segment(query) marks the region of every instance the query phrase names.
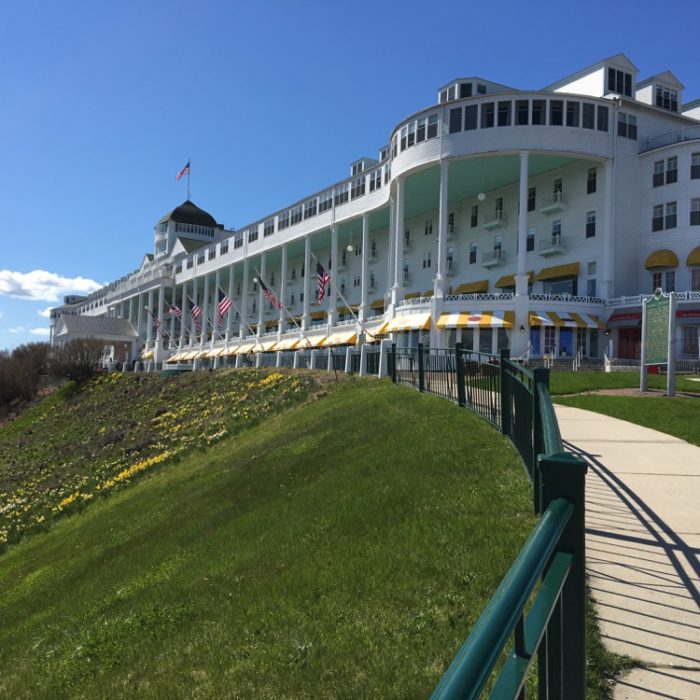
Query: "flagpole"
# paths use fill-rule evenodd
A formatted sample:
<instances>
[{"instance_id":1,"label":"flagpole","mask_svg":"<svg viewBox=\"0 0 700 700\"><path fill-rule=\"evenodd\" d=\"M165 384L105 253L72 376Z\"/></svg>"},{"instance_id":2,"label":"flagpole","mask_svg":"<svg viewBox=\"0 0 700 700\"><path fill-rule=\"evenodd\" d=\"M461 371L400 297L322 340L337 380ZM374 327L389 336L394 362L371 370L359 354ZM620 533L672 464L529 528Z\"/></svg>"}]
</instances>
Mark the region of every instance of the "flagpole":
<instances>
[{"instance_id":1,"label":"flagpole","mask_svg":"<svg viewBox=\"0 0 700 700\"><path fill-rule=\"evenodd\" d=\"M307 342L309 348L311 348L311 343L308 337L305 332L298 323L294 317L289 311L286 305L280 297L275 294L278 300L289 319L291 319L294 324ZM266 287L274 293L273 289L262 276L257 268L256 269L257 278L264 283Z\"/></svg>"},{"instance_id":2,"label":"flagpole","mask_svg":"<svg viewBox=\"0 0 700 700\"><path fill-rule=\"evenodd\" d=\"M338 294L348 310L356 322L360 327L360 333L364 332L369 333L364 327L364 321L361 322L352 309L350 305L345 298L333 281L334 275L329 275L329 282L333 287L334 291ZM316 263L320 262L313 252L309 252ZM371 332L370 335L374 335Z\"/></svg>"},{"instance_id":3,"label":"flagpole","mask_svg":"<svg viewBox=\"0 0 700 700\"><path fill-rule=\"evenodd\" d=\"M256 346L258 343L262 349L263 345L259 340L253 331L253 329L243 317L238 307L233 301L231 297L229 297L232 307L243 321L244 324L249 331L252 337L254 337L256 341ZM226 346L228 345L228 341L223 337L220 332L218 334L220 338L222 338ZM242 345L239 341L238 346ZM218 289L217 292L223 290Z\"/></svg>"},{"instance_id":4,"label":"flagpole","mask_svg":"<svg viewBox=\"0 0 700 700\"><path fill-rule=\"evenodd\" d=\"M190 200L190 184L191 162L191 158L188 158L188 163L187 184L187 200Z\"/></svg>"}]
</instances>

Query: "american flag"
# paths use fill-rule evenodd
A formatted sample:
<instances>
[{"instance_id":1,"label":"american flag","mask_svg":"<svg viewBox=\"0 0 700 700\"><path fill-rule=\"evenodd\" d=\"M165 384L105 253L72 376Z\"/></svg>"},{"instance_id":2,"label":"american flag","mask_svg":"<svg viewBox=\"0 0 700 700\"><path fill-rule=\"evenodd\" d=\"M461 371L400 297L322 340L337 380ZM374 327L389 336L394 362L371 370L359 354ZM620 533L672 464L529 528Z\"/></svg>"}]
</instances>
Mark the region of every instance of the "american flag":
<instances>
[{"instance_id":1,"label":"american flag","mask_svg":"<svg viewBox=\"0 0 700 700\"><path fill-rule=\"evenodd\" d=\"M195 326L198 331L202 331L202 325L200 319L202 312L201 308L195 303L193 303L190 311L191 317L194 322Z\"/></svg>"},{"instance_id":2,"label":"american flag","mask_svg":"<svg viewBox=\"0 0 700 700\"><path fill-rule=\"evenodd\" d=\"M160 328L161 325L161 321L151 309L148 309L148 312L151 316L153 320L156 329Z\"/></svg>"},{"instance_id":3,"label":"american flag","mask_svg":"<svg viewBox=\"0 0 700 700\"><path fill-rule=\"evenodd\" d=\"M182 316L182 309L176 305L175 304L171 304L168 309L168 314L176 316L174 317L181 318Z\"/></svg>"},{"instance_id":4,"label":"american flag","mask_svg":"<svg viewBox=\"0 0 700 700\"><path fill-rule=\"evenodd\" d=\"M185 175L189 175L190 173L190 161L188 161L186 165L180 170L176 176L176 180L178 181Z\"/></svg>"},{"instance_id":5,"label":"american flag","mask_svg":"<svg viewBox=\"0 0 700 700\"><path fill-rule=\"evenodd\" d=\"M261 278L259 283L266 299L269 300L273 307L279 310L283 309L283 304L278 298L267 286Z\"/></svg>"},{"instance_id":6,"label":"american flag","mask_svg":"<svg viewBox=\"0 0 700 700\"><path fill-rule=\"evenodd\" d=\"M330 276L326 270L323 267L321 263L317 261L316 269L317 273L318 291L318 302L320 303L324 300L325 296L325 290L326 286L330 281Z\"/></svg>"},{"instance_id":7,"label":"american flag","mask_svg":"<svg viewBox=\"0 0 700 700\"><path fill-rule=\"evenodd\" d=\"M231 307L232 303L231 299L221 290L218 290L219 295L220 299L217 305L217 325L220 327L224 325L224 317Z\"/></svg>"}]
</instances>

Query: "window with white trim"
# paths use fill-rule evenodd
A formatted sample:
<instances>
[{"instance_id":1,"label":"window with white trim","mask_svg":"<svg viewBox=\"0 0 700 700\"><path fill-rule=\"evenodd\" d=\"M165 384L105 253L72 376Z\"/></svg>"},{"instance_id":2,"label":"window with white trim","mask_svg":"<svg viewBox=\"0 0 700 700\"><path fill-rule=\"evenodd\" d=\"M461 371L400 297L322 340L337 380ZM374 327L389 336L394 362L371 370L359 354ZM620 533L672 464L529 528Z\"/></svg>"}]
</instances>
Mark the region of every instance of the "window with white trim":
<instances>
[{"instance_id":1,"label":"window with white trim","mask_svg":"<svg viewBox=\"0 0 700 700\"><path fill-rule=\"evenodd\" d=\"M655 105L664 109L676 112L678 111L678 95L677 91L660 85L655 85Z\"/></svg>"},{"instance_id":2,"label":"window with white trim","mask_svg":"<svg viewBox=\"0 0 700 700\"><path fill-rule=\"evenodd\" d=\"M695 198L690 200L690 225L700 225L700 198Z\"/></svg>"},{"instance_id":3,"label":"window with white trim","mask_svg":"<svg viewBox=\"0 0 700 700\"><path fill-rule=\"evenodd\" d=\"M477 244L475 241L471 241L469 248L469 264L473 264L477 262Z\"/></svg>"},{"instance_id":4,"label":"window with white trim","mask_svg":"<svg viewBox=\"0 0 700 700\"><path fill-rule=\"evenodd\" d=\"M610 67L608 68L607 91L611 93L616 93L632 97L632 75L624 71Z\"/></svg>"},{"instance_id":5,"label":"window with white trim","mask_svg":"<svg viewBox=\"0 0 700 700\"><path fill-rule=\"evenodd\" d=\"M269 218L271 219L266 220L264 224L264 237L268 237L274 233L274 218Z\"/></svg>"},{"instance_id":6,"label":"window with white trim","mask_svg":"<svg viewBox=\"0 0 700 700\"><path fill-rule=\"evenodd\" d=\"M595 237L596 233L596 211L589 211L586 215L586 227L585 232L586 238L590 238Z\"/></svg>"},{"instance_id":7,"label":"window with white trim","mask_svg":"<svg viewBox=\"0 0 700 700\"><path fill-rule=\"evenodd\" d=\"M636 140L638 135L637 128L637 121L636 116L622 112L618 112L618 135L629 139Z\"/></svg>"},{"instance_id":8,"label":"window with white trim","mask_svg":"<svg viewBox=\"0 0 700 700\"><path fill-rule=\"evenodd\" d=\"M668 184L676 183L678 178L678 157L671 157L666 160L666 164L665 183Z\"/></svg>"},{"instance_id":9,"label":"window with white trim","mask_svg":"<svg viewBox=\"0 0 700 700\"><path fill-rule=\"evenodd\" d=\"M303 216L305 220L316 215L317 211L317 199L313 198L305 202Z\"/></svg>"},{"instance_id":10,"label":"window with white trim","mask_svg":"<svg viewBox=\"0 0 700 700\"><path fill-rule=\"evenodd\" d=\"M691 154L690 179L700 179L700 152L696 152Z\"/></svg>"},{"instance_id":11,"label":"window with white trim","mask_svg":"<svg viewBox=\"0 0 700 700\"><path fill-rule=\"evenodd\" d=\"M685 355L689 355L697 359L699 352L699 335L700 326L694 325L685 325L681 327L682 339L682 353Z\"/></svg>"},{"instance_id":12,"label":"window with white trim","mask_svg":"<svg viewBox=\"0 0 700 700\"><path fill-rule=\"evenodd\" d=\"M587 194L591 194L596 192L597 188L597 167L593 167L588 169L587 178Z\"/></svg>"}]
</instances>

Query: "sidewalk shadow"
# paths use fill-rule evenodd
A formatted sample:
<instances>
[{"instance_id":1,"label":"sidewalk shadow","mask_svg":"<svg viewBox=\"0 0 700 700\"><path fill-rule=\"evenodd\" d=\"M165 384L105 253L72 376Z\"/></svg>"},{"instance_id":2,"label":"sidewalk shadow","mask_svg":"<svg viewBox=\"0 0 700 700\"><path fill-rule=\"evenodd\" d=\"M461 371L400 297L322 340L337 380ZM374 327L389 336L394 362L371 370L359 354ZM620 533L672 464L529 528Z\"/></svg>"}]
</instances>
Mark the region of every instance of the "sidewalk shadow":
<instances>
[{"instance_id":1,"label":"sidewalk shadow","mask_svg":"<svg viewBox=\"0 0 700 700\"><path fill-rule=\"evenodd\" d=\"M597 600L604 636L612 642L621 644L625 653L653 663L652 659L662 655L662 663L681 666L696 666L700 653L700 547L692 547L678 534L632 489L600 461L599 457L565 441L565 449L585 459L593 477L586 482L587 520L586 534L592 541L587 547L587 565L593 576L591 587ZM623 634L625 629L636 634Z\"/></svg>"}]
</instances>

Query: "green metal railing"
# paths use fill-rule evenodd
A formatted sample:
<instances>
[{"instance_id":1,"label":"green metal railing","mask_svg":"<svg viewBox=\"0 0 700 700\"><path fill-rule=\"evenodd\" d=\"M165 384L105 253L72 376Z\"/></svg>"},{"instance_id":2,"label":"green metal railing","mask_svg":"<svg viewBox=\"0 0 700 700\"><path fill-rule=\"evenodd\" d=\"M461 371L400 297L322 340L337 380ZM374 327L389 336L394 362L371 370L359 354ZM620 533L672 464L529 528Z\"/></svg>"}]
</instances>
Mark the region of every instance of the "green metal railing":
<instances>
[{"instance_id":1,"label":"green metal railing","mask_svg":"<svg viewBox=\"0 0 700 700\"><path fill-rule=\"evenodd\" d=\"M541 519L434 691L433 700L477 699L487 686L511 638L513 643L488 697L525 699L527 674L537 658L537 683L539 700L583 700L586 694L585 677L586 658L585 639L585 462L564 450L549 391L549 370L532 371L510 360L507 349L499 357L465 350L458 345L453 350L431 351L421 347L399 351L393 345L388 364L391 380L455 400L454 394L444 387L455 386L457 404L471 408L509 437L521 456L533 485L533 505ZM432 355L442 358L437 369L429 369ZM439 382L429 373L439 372Z\"/></svg>"}]
</instances>

